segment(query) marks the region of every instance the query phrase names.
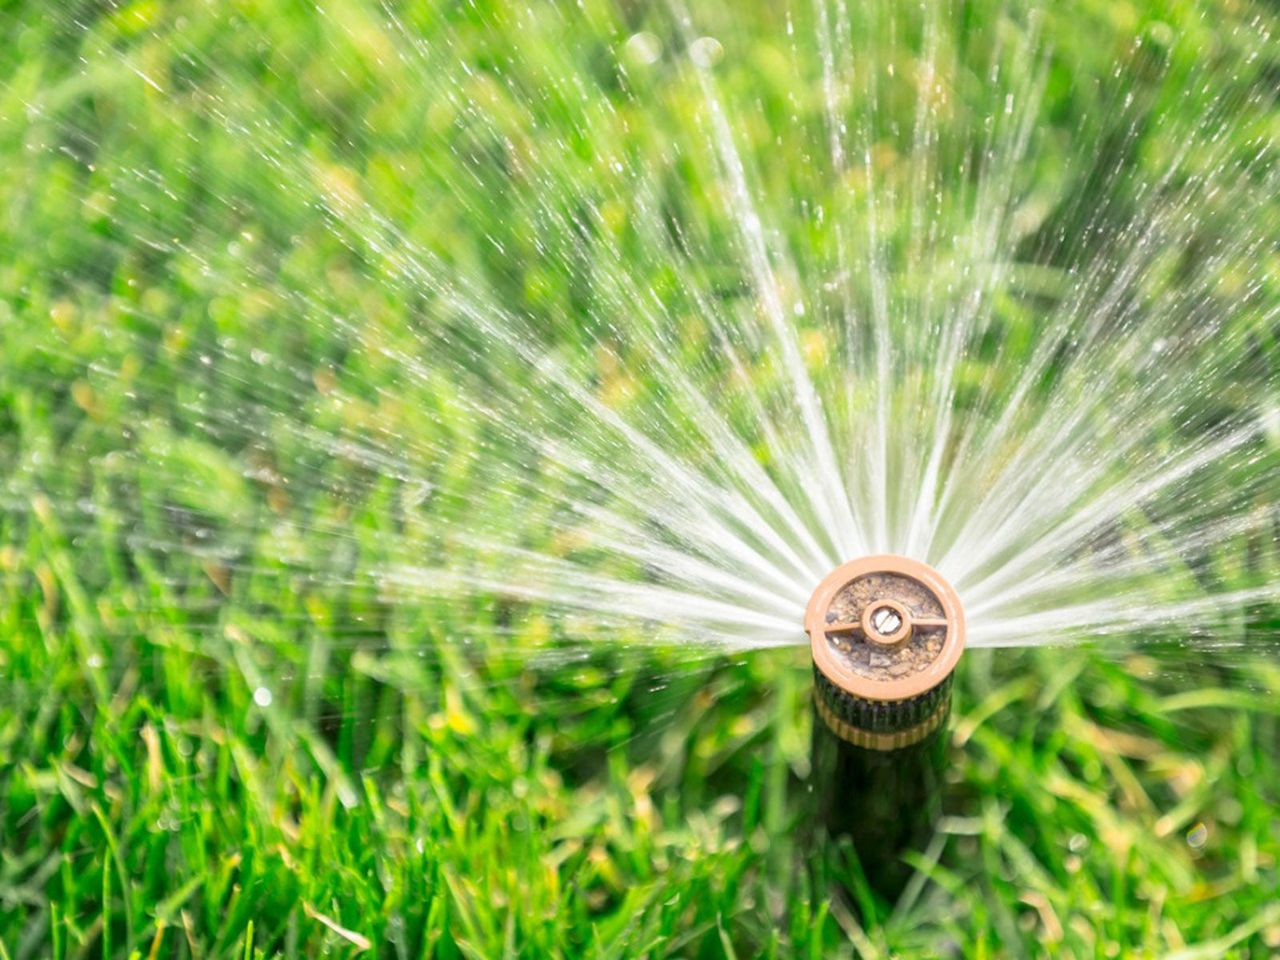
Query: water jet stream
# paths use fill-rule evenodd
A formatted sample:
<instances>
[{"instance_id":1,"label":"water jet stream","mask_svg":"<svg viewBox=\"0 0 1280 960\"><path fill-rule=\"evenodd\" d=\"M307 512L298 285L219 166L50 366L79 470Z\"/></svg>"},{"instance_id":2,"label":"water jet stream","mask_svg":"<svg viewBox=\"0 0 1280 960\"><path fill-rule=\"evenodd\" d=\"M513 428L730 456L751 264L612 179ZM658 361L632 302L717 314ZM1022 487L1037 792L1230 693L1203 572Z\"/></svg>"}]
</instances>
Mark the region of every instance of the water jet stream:
<instances>
[{"instance_id":1,"label":"water jet stream","mask_svg":"<svg viewBox=\"0 0 1280 960\"><path fill-rule=\"evenodd\" d=\"M108 403L138 427L71 440L85 475L59 483L42 453L11 450L3 508L19 516L44 488L73 537L119 524L131 552L185 580L190 559L208 566L220 590L271 576L453 610L460 624L493 596L551 620L557 641L606 641L622 633L715 650L801 642L805 599L829 569L853 557L889 551L934 564L964 598L973 647L1191 630L1238 639L1254 606L1280 600L1277 584L1239 573L1236 554L1275 556L1280 465L1272 340L1280 310L1270 278L1277 168L1254 57L1271 39L1261 22L1231 32L1232 67L1192 70L1139 35L1098 97L1094 126L1060 138L1045 104L1074 55L1049 45L1058 11L993 8L962 31L953 3L910 10L815 0L787 11L787 31L757 50L751 30L683 9L649 15L643 31L512 8L485 25L507 52L484 65L451 57L462 26L445 18L427 27L387 7L327 15L316 38L335 69L329 81L291 73L290 46L237 19L220 43L259 42L275 57L261 75L219 65L218 51L183 51L199 82L147 72L129 50L70 23L94 70L123 63L134 80L111 96L153 98L198 117L235 163L186 158L179 168L202 187L201 209L179 209L180 186L148 159L102 172L93 165L96 145L120 134L75 110L71 91L11 88L33 156L75 171L57 187L99 217L103 259L124 278L108 290L70 261L44 271L62 290L42 349L49 364L80 355L79 338L99 337L101 360L72 372L84 411ZM314 122L271 98L270 84L296 87L328 125L323 150L298 139ZM800 73L805 101L750 57L780 58ZM159 280L181 278L193 305L170 304ZM167 23L139 41L178 47L182 34ZM78 318L105 302L111 325L84 330Z\"/></svg>"}]
</instances>

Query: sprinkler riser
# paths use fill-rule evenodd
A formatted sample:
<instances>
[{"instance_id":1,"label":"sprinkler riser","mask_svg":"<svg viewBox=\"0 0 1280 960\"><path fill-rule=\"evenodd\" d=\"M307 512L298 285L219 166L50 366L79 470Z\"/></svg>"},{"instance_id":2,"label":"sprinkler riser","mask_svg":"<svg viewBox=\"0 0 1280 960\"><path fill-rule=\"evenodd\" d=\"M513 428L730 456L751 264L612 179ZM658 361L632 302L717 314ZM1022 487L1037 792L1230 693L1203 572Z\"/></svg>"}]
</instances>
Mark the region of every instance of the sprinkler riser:
<instances>
[{"instance_id":1,"label":"sprinkler riser","mask_svg":"<svg viewBox=\"0 0 1280 960\"><path fill-rule=\"evenodd\" d=\"M815 838L819 848L830 849L850 845L869 886L889 902L897 898L912 872L903 859L904 852L924 850L941 809L942 786L947 742L945 720L929 734L906 746L888 750L858 746L839 737L818 714L815 703L812 750ZM942 705L949 708L949 696Z\"/></svg>"},{"instance_id":2,"label":"sprinkler riser","mask_svg":"<svg viewBox=\"0 0 1280 960\"><path fill-rule=\"evenodd\" d=\"M817 825L828 840L850 839L868 882L885 897L895 897L910 873L900 856L925 842L939 810L953 672L963 647L964 619L958 596L936 570L906 558L886 555L857 560L837 568L816 589L805 614L814 662L814 701L812 765Z\"/></svg>"}]
</instances>

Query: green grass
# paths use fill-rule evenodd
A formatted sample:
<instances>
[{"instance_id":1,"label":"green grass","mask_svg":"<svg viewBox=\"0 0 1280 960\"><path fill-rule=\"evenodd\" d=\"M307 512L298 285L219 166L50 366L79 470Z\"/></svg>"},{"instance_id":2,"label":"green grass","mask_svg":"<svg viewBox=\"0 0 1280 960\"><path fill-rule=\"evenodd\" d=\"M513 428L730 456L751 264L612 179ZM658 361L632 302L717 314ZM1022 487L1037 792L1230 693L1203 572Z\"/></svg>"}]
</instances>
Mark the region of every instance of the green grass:
<instances>
[{"instance_id":1,"label":"green grass","mask_svg":"<svg viewBox=\"0 0 1280 960\"><path fill-rule=\"evenodd\" d=\"M517 101L476 75L493 126L465 126L428 94L460 81L455 63L431 80L382 56L395 42L365 4L191 3L0 7L0 197L0 958L360 956L414 957L1272 956L1280 951L1280 668L1275 610L1251 611L1248 645L969 652L959 668L945 819L901 905L875 902L842 849L806 849L810 666L802 649L703 660L666 648L566 650L554 618L480 596L467 609L375 589L359 577L410 548L448 550L414 511L416 485L316 449L305 434L423 438L404 454L447 510L504 508L469 452L493 440L462 407L451 367L410 382L388 354L417 349L412 327L428 314L378 260L308 201L351 190L401 214L412 241L526 310L555 347L589 365L591 339L573 325L585 292L532 248L540 199L567 206L616 188L589 146L614 142L721 251L731 244L697 157L669 158L663 144L698 129L692 82L672 73L622 98L604 67L618 41L643 27L668 38L663 15L591 1L580 16L543 11L531 36L497 3L405 15L424 37L452 30L458 59L481 67L518 48L517 78L531 89L561 69L592 79L587 125L569 94L541 102L536 135ZM1224 94L1253 95L1275 83L1275 51L1246 61L1256 10L1241 4L1107 2L1045 14L1054 45L1028 189L1065 214L1101 189L1097 171L1071 163L1073 137L1113 146L1097 160L1122 172L1104 187L1119 217L1142 178L1166 169L1178 124L1146 123L1131 140L1105 129L1111 66L1123 60L1143 110L1170 121L1199 108L1183 81L1201 69L1222 69ZM712 28L743 41L718 75L730 100L760 106L745 124L768 196L826 196L833 187L800 157L801 139L775 149L765 120L789 116L820 137L818 86L791 73L781 13L733 5L702 10ZM567 189L499 204L460 176L466 151L500 167L492 130L525 131L529 151L555 157ZM1195 572L1234 588L1280 578L1274 543L1231 542ZM1263 362L1261 387L1273 386L1276 332L1257 314L1235 318ZM1007 24L983 1L962 22L971 59ZM280 147L316 180L305 188L264 175L259 157ZM678 296L644 239L619 227L615 242ZM271 118L255 136L233 135L209 119L213 94L230 115ZM1130 51L1133 37L1160 38L1179 37L1158 70ZM1277 130L1273 108L1239 125L1240 140ZM884 60L907 63L914 37L882 37ZM741 279L709 263L710 283L731 301ZM273 359L265 374L237 361L251 345ZM1009 329L1031 329L1035 313L1008 305ZM363 318L355 333L320 322L325 315ZM1227 222L1203 210L1203 245ZM495 513L491 522L539 526L532 517Z\"/></svg>"}]
</instances>

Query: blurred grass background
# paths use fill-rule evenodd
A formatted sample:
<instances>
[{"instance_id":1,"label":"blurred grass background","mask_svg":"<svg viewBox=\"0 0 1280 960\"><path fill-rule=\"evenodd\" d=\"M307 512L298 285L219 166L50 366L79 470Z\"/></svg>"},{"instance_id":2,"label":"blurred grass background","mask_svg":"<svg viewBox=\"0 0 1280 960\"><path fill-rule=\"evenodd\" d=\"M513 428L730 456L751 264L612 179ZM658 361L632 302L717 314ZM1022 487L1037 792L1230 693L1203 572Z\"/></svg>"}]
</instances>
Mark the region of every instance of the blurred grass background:
<instances>
[{"instance_id":1,"label":"blurred grass background","mask_svg":"<svg viewBox=\"0 0 1280 960\"><path fill-rule=\"evenodd\" d=\"M428 483L438 504L485 509L484 477L467 451L488 439L456 400L449 372L406 382L393 353L415 350L420 311L313 201L317 192L374 197L420 249L484 279L497 298L521 305L557 347L593 362L576 327L584 287L533 248L539 204L607 200L614 186L595 146L608 141L649 174L728 263L728 230L691 159L666 152L664 141L693 123L695 88L676 71L633 74L625 96L611 64L637 32L669 33L643 4L546 6L532 37L502 3L408 5L399 13L409 34L452 37L455 58L432 89L465 82L490 124L466 124L393 54L398 42L370 4L138 2L0 5L0 593L0 957L1021 956L1267 957L1280 953L1280 687L1275 610L1253 610L1238 646L1206 652L1192 641L1132 649L970 652L960 668L946 819L902 905L875 904L842 851L803 848L809 723L807 654L799 649L695 660L685 651L562 650L550 619L478 596L468 617L361 581L412 528L426 545L432 533L412 508ZM1034 160L1024 172L1048 231L1072 231L1083 208L1132 216L1139 184L1167 168L1182 127L1152 120L1200 111L1187 78L1214 69L1227 99L1265 93L1273 109L1237 126L1240 142L1276 133L1277 55L1251 56L1248 35L1275 12L1245 3L1088 3L1041 12L1052 49ZM770 195L821 198L832 188L805 155L822 135L818 84L789 72L784 11L736 4L699 9L702 28L736 40L717 75L729 101L756 104L739 126ZM420 435L457 452L404 479L315 448L311 436ZM1224 544L1200 571L1229 586L1253 586L1280 574L1274 542ZM976 61L1009 25L1000 5L983 0L955 12L956 56ZM518 155L551 145L564 160L565 190L533 198L520 190ZM574 95L546 81L568 67L610 104L593 127L574 123ZM318 182L300 185L266 175L264 148L300 155ZM534 93L538 124L485 73L495 63ZM772 143L771 122L794 113L815 139ZM909 62L912 37L875 34L884 62ZM1252 347L1274 364L1277 331L1254 313ZM1079 137L1100 144L1093 167L1068 161ZM1226 221L1206 209L1198 226L1206 250ZM237 129L215 117L269 117L261 129ZM496 124L529 138L511 145L488 140ZM1009 303L1008 325L1035 324L1034 312ZM498 170L511 177L511 196L488 196ZM1137 95L1113 130L1106 120L1127 92ZM332 316L367 318L356 334L326 321ZM637 237L634 268L658 271ZM738 297L738 277L713 279Z\"/></svg>"}]
</instances>

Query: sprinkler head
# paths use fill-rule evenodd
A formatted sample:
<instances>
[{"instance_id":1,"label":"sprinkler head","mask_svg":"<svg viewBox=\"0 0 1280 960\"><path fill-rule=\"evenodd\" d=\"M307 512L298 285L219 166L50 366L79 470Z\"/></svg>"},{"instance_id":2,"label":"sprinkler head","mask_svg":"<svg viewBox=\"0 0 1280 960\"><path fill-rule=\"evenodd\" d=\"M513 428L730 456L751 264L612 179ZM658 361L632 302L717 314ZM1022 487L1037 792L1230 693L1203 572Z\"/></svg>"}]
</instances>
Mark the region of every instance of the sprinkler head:
<instances>
[{"instance_id":1,"label":"sprinkler head","mask_svg":"<svg viewBox=\"0 0 1280 960\"><path fill-rule=\"evenodd\" d=\"M951 676L964 646L963 610L954 589L937 571L923 563L895 555L879 555L848 562L835 569L818 585L806 609L805 628L811 639L819 713L837 735L852 743L877 749L896 749L919 741L940 726L948 709Z\"/></svg>"}]
</instances>

